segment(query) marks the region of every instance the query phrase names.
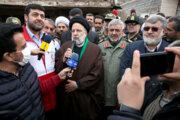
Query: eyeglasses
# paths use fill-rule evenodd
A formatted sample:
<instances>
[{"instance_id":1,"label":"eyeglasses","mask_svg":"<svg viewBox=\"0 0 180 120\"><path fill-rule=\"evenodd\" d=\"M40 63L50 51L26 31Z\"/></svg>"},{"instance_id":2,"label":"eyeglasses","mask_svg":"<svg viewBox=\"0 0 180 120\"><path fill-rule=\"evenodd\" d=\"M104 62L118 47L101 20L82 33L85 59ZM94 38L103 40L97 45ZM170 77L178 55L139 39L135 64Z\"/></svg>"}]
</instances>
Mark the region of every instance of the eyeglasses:
<instances>
[{"instance_id":1,"label":"eyeglasses","mask_svg":"<svg viewBox=\"0 0 180 120\"><path fill-rule=\"evenodd\" d=\"M137 23L133 22L127 23L128 26L132 25L133 26L137 25Z\"/></svg>"},{"instance_id":2,"label":"eyeglasses","mask_svg":"<svg viewBox=\"0 0 180 120\"><path fill-rule=\"evenodd\" d=\"M156 32L161 28L155 27L144 27L144 31L149 31L150 28L153 32Z\"/></svg>"}]
</instances>

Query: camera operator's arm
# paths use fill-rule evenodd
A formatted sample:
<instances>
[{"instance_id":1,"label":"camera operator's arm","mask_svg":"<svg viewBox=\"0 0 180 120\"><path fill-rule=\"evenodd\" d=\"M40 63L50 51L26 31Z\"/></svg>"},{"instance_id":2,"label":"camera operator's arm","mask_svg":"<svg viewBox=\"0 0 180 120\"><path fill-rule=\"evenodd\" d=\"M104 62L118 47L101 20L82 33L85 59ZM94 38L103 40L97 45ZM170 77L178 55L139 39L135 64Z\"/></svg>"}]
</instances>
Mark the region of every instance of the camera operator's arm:
<instances>
[{"instance_id":1,"label":"camera operator's arm","mask_svg":"<svg viewBox=\"0 0 180 120\"><path fill-rule=\"evenodd\" d=\"M173 72L172 73L168 73L160 75L160 77L164 77L168 79L175 79L179 80L180 78L180 47L169 47L165 48L165 51L170 52L174 52L172 53L176 54L175 62L174 65Z\"/></svg>"},{"instance_id":2,"label":"camera operator's arm","mask_svg":"<svg viewBox=\"0 0 180 120\"><path fill-rule=\"evenodd\" d=\"M140 72L140 55L139 51L135 50L137 51L134 52L133 59L132 69L128 68L126 69L121 81L120 82L117 87L118 97L119 104L123 104L130 107L134 108L138 110L140 109L143 103L144 98L145 86L145 82L151 78L147 77L142 77L141 79Z\"/></svg>"}]
</instances>

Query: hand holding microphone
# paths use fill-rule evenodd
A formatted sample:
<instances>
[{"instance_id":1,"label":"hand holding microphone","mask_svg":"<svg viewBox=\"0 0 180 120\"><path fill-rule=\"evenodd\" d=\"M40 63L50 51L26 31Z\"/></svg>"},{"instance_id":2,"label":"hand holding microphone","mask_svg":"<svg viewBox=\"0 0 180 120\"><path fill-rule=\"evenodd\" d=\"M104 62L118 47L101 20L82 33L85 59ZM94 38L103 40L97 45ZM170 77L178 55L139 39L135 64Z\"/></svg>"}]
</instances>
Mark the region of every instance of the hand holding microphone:
<instances>
[{"instance_id":1,"label":"hand holding microphone","mask_svg":"<svg viewBox=\"0 0 180 120\"><path fill-rule=\"evenodd\" d=\"M70 92L71 92L75 91L78 87L77 83L75 83L77 82L73 80L69 80L69 77L71 77L73 70L73 69L77 68L79 56L77 53L73 53L71 57L71 59L68 59L66 64L72 69L67 73L65 81L66 79L67 82L65 86L66 91L65 89L65 91L69 93Z\"/></svg>"},{"instance_id":2,"label":"hand holding microphone","mask_svg":"<svg viewBox=\"0 0 180 120\"><path fill-rule=\"evenodd\" d=\"M47 51L48 47L49 49L49 45L52 39L53 41L53 38L49 35L45 35L44 33L43 39L42 37L43 41L41 47L40 46L41 51ZM38 60L40 60L42 58L43 54L39 54L38 56Z\"/></svg>"},{"instance_id":3,"label":"hand holding microphone","mask_svg":"<svg viewBox=\"0 0 180 120\"><path fill-rule=\"evenodd\" d=\"M73 53L70 59L68 59L66 63L68 67L69 66L71 68L70 72L67 73L66 80L70 79L69 78L71 73L72 73L73 69L77 68L79 56L77 53Z\"/></svg>"},{"instance_id":4,"label":"hand holding microphone","mask_svg":"<svg viewBox=\"0 0 180 120\"><path fill-rule=\"evenodd\" d=\"M75 45L75 41L72 41L71 47L67 49L67 50L64 55L63 60L64 63L68 62L67 61L67 59L71 58L72 54L72 50L73 50Z\"/></svg>"}]
</instances>

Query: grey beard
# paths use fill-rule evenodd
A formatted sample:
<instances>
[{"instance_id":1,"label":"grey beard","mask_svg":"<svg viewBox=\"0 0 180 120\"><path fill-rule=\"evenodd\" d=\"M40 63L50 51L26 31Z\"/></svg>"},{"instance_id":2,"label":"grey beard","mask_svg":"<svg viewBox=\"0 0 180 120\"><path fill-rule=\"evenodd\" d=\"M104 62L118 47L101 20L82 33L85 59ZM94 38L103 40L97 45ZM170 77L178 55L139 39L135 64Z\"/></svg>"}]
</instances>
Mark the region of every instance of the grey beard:
<instances>
[{"instance_id":1,"label":"grey beard","mask_svg":"<svg viewBox=\"0 0 180 120\"><path fill-rule=\"evenodd\" d=\"M158 37L153 39L147 38L147 37L143 35L143 39L146 44L149 45L155 45L159 43L162 39L162 35L163 33L162 31Z\"/></svg>"},{"instance_id":2,"label":"grey beard","mask_svg":"<svg viewBox=\"0 0 180 120\"><path fill-rule=\"evenodd\" d=\"M114 40L111 39L109 35L109 37L110 41L115 43L120 41L122 37L121 35L118 39Z\"/></svg>"},{"instance_id":3,"label":"grey beard","mask_svg":"<svg viewBox=\"0 0 180 120\"><path fill-rule=\"evenodd\" d=\"M82 47L84 44L86 36L86 34L82 35L81 38L80 36L78 40L74 40L72 36L72 41L75 41L75 45L78 47Z\"/></svg>"}]
</instances>

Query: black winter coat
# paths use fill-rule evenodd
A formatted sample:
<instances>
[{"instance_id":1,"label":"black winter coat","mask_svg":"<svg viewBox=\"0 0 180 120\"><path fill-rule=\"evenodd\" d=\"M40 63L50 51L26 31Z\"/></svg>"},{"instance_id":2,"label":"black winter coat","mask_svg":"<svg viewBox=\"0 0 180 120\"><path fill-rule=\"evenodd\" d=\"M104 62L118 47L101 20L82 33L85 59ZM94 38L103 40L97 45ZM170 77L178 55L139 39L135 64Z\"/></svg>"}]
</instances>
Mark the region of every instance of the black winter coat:
<instances>
[{"instance_id":1,"label":"black winter coat","mask_svg":"<svg viewBox=\"0 0 180 120\"><path fill-rule=\"evenodd\" d=\"M18 120L44 120L45 118L44 112L44 108L41 101L41 96L40 92L39 83L37 75L32 66L29 63L26 65L20 70L19 75L20 76L15 76L14 74L2 71L0 71L0 119L2 120L6 118L6 119L10 119L11 113L15 113L15 117L16 115L18 118ZM6 115L2 113L5 111Z\"/></svg>"}]
</instances>

